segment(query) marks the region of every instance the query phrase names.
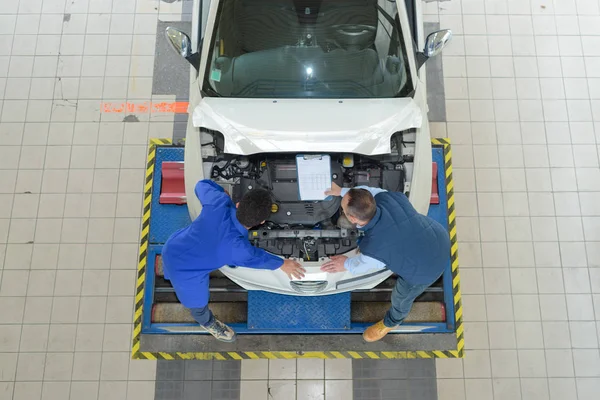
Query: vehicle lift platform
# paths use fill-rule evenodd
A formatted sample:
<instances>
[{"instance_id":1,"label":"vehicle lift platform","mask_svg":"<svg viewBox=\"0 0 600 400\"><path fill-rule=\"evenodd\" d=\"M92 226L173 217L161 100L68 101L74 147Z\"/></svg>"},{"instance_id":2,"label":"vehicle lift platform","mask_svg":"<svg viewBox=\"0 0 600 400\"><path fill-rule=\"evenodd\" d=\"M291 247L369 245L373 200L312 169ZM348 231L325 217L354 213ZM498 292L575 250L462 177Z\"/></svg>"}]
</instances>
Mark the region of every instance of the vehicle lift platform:
<instances>
[{"instance_id":1,"label":"vehicle lift platform","mask_svg":"<svg viewBox=\"0 0 600 400\"><path fill-rule=\"evenodd\" d=\"M203 359L232 360L263 358L370 358L374 359L413 358L462 358L464 345L461 297L459 286L458 262L450 139L432 139L432 193L428 215L448 228L451 240L451 249L446 270L440 279L418 298L405 322L379 342L368 343L363 340L362 333L366 327L381 319L389 307L391 294L396 278L392 276L373 289L318 296L291 296L259 291L248 291L234 283L218 270L210 275L210 307L214 314L237 332L237 341L233 343L218 342L194 321L186 308L179 303L170 282L164 279L161 255L162 246L172 233L190 223L183 185L183 146L173 144L167 139L151 139L149 148L144 193L144 204L135 302L132 357L143 359Z\"/></svg>"}]
</instances>

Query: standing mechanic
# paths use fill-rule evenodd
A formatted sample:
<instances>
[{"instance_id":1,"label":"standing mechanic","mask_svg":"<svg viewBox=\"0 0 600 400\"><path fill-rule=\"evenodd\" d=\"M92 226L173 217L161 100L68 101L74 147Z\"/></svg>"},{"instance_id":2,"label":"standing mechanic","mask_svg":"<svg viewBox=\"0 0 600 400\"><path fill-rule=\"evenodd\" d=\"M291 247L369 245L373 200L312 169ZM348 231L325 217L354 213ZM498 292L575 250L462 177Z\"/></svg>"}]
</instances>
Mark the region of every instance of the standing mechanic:
<instances>
[{"instance_id":1,"label":"standing mechanic","mask_svg":"<svg viewBox=\"0 0 600 400\"><path fill-rule=\"evenodd\" d=\"M228 326L214 317L208 306L209 294L209 273L226 265L241 266L250 268L276 270L280 268L290 279L303 277L305 270L295 261L282 259L252 245L248 239L248 229L264 223L271 212L272 199L268 191L261 189L255 189L246 193L239 203L235 204L221 186L210 180L202 180L195 186L195 193L202 205L202 212L189 226L176 232L167 240L162 253L165 278L170 280L181 303L189 309L195 320L217 339L226 342L235 341L235 332Z\"/></svg>"},{"instance_id":2,"label":"standing mechanic","mask_svg":"<svg viewBox=\"0 0 600 400\"><path fill-rule=\"evenodd\" d=\"M365 330L362 337L368 342L377 341L399 326L407 316L415 299L440 277L447 265L450 252L450 242L448 233L444 227L434 220L417 212L403 193L391 192L382 189L362 186L354 188L341 188L333 182L331 190L326 191L326 195L343 196L341 206L346 218L359 229L365 232L359 243L360 254L349 258L345 256L334 256L322 266L321 270L332 273L348 270L353 274L363 273L371 269L386 267L398 275L397 282L391 296L391 307L383 319Z\"/></svg>"}]
</instances>

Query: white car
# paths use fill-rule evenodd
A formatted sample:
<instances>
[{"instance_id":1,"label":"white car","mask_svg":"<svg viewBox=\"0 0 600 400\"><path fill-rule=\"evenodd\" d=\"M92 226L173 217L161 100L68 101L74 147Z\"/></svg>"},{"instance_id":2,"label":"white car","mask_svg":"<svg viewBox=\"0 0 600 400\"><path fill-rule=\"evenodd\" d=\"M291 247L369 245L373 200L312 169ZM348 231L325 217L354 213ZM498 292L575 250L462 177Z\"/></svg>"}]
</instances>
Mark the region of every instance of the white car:
<instances>
[{"instance_id":1,"label":"white car","mask_svg":"<svg viewBox=\"0 0 600 400\"><path fill-rule=\"evenodd\" d=\"M209 178L226 188L236 202L251 188L265 188L271 191L273 199L272 215L265 224L248 232L253 244L281 257L297 259L308 271L304 279L290 281L283 272L224 266L220 271L243 288L293 295L322 295L375 287L392 274L388 269L373 270L363 275L353 276L349 272L330 274L320 272L320 266L333 254L355 255L359 230L335 225L340 212L340 198L317 201L300 201L295 156L300 155L331 156L331 180L345 187L360 185L378 186L391 191L404 191L419 212L427 214L431 189L432 160L423 65L427 58L439 53L452 35L448 30L432 33L424 44L419 1L367 0L212 0L206 20L205 36L199 44L180 31L167 27L166 35L175 49L194 66L190 91L189 119L185 148L185 183L190 217L196 219L202 207L194 193L194 186L199 180ZM200 9L196 8L193 26L198 38Z\"/></svg>"}]
</instances>

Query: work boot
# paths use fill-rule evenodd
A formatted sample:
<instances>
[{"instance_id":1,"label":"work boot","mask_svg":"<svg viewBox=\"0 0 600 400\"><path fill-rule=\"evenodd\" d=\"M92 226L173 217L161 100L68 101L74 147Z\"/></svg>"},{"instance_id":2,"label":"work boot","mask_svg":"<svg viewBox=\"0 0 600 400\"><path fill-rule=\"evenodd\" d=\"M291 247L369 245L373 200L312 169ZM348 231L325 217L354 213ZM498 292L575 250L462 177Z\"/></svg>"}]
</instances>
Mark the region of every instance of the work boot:
<instances>
[{"instance_id":1,"label":"work boot","mask_svg":"<svg viewBox=\"0 0 600 400\"><path fill-rule=\"evenodd\" d=\"M236 335L234 331L228 326L222 322L215 318L214 317L214 321L210 324L203 327L207 331L219 341L228 342L234 342L236 339Z\"/></svg>"},{"instance_id":2,"label":"work boot","mask_svg":"<svg viewBox=\"0 0 600 400\"><path fill-rule=\"evenodd\" d=\"M367 342L373 342L377 341L381 339L385 336L391 331L397 328L397 326L392 328L385 326L383 320L382 320L369 327L364 331L363 335L363 339Z\"/></svg>"}]
</instances>

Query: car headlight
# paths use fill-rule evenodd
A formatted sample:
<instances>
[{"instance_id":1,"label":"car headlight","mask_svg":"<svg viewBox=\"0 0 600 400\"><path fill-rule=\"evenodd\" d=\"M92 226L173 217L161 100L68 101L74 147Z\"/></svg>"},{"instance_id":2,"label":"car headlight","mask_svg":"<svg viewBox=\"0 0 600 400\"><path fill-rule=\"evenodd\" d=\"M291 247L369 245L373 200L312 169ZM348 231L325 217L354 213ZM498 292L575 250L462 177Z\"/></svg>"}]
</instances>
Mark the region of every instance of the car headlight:
<instances>
[{"instance_id":1,"label":"car headlight","mask_svg":"<svg viewBox=\"0 0 600 400\"><path fill-rule=\"evenodd\" d=\"M290 285L292 289L299 293L318 293L322 291L326 288L328 282L325 280L320 280L316 281L290 281Z\"/></svg>"}]
</instances>

